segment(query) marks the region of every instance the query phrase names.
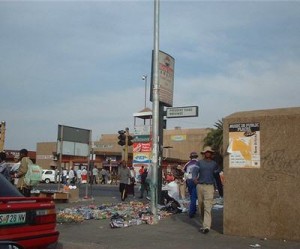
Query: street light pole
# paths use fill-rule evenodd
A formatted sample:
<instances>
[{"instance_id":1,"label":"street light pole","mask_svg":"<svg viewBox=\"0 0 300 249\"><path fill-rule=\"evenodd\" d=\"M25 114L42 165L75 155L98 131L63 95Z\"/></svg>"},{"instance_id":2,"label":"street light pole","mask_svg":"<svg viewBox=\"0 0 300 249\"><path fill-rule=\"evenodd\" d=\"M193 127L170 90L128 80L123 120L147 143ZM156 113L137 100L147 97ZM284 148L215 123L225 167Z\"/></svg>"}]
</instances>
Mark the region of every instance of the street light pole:
<instances>
[{"instance_id":1,"label":"street light pole","mask_svg":"<svg viewBox=\"0 0 300 249\"><path fill-rule=\"evenodd\" d=\"M154 3L154 41L153 72L153 113L152 120L153 118L152 135L152 153L151 176L151 187L150 185L151 193L151 210L154 216L153 221L154 225L158 223L157 205L158 203L157 189L158 185L158 170L159 164L158 160L159 154L159 77L158 73L159 73L158 69L159 41L159 4L160 4L159 0L155 0Z\"/></svg>"},{"instance_id":2,"label":"street light pole","mask_svg":"<svg viewBox=\"0 0 300 249\"><path fill-rule=\"evenodd\" d=\"M143 81L144 79L145 83L145 97L144 102L145 100L144 107L145 108L146 108L146 104L147 94L147 75L143 75L142 78Z\"/></svg>"}]
</instances>

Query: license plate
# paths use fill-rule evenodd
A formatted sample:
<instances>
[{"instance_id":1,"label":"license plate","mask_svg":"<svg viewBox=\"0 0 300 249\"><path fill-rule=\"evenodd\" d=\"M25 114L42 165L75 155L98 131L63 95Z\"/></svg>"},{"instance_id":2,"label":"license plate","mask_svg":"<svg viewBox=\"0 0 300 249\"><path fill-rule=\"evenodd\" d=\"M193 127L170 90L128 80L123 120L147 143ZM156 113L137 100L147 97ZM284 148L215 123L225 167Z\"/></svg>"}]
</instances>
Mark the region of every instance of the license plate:
<instances>
[{"instance_id":1,"label":"license plate","mask_svg":"<svg viewBox=\"0 0 300 249\"><path fill-rule=\"evenodd\" d=\"M21 212L19 213L12 213L0 214L0 226L5 225L18 224L22 224L26 222L26 212Z\"/></svg>"}]
</instances>

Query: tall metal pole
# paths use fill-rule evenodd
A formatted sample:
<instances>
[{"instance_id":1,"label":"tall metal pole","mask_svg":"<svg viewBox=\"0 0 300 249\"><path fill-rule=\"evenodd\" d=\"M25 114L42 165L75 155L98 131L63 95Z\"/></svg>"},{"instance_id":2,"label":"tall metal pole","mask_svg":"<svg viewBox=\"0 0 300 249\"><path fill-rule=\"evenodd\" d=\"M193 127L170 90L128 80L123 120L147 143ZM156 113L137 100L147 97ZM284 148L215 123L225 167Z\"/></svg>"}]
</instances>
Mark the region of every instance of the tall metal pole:
<instances>
[{"instance_id":1,"label":"tall metal pole","mask_svg":"<svg viewBox=\"0 0 300 249\"><path fill-rule=\"evenodd\" d=\"M63 127L65 126L61 125L60 136L60 144L59 159L59 171L62 176L63 171L62 169L62 165L63 149ZM58 185L58 191L60 190L61 186L61 180Z\"/></svg>"},{"instance_id":2,"label":"tall metal pole","mask_svg":"<svg viewBox=\"0 0 300 249\"><path fill-rule=\"evenodd\" d=\"M158 202L157 197L158 171L159 145L159 77L158 72L159 72L158 68L159 42L159 0L154 0L154 50L153 85L153 115L152 138L152 163L151 168L152 166L151 173L151 210L154 216L153 221L154 224L158 224L157 205Z\"/></svg>"},{"instance_id":3,"label":"tall metal pole","mask_svg":"<svg viewBox=\"0 0 300 249\"><path fill-rule=\"evenodd\" d=\"M92 143L92 132L90 129L89 134L89 139L88 150L87 165L87 173L88 171L87 178L87 182L85 188L85 197L83 198L87 199L90 198L90 196L88 194L89 190L88 192L89 182L90 184L90 190L92 196L92 193L92 185L91 181L92 179L91 177L92 173L91 160L93 160L93 155L94 153ZM91 199L92 197L91 195Z\"/></svg>"}]
</instances>

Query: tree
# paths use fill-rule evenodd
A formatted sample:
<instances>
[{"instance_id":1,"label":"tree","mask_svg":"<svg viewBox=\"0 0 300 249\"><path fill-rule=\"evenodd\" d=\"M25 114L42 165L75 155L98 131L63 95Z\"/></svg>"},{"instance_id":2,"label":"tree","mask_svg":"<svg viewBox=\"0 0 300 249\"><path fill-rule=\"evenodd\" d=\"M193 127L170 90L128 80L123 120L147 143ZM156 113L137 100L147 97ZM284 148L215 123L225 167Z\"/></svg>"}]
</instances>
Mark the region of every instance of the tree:
<instances>
[{"instance_id":1,"label":"tree","mask_svg":"<svg viewBox=\"0 0 300 249\"><path fill-rule=\"evenodd\" d=\"M213 125L217 128L211 128L210 131L204 139L204 146L211 146L213 150L214 150L220 154L221 156L223 153L223 122L220 120Z\"/></svg>"}]
</instances>

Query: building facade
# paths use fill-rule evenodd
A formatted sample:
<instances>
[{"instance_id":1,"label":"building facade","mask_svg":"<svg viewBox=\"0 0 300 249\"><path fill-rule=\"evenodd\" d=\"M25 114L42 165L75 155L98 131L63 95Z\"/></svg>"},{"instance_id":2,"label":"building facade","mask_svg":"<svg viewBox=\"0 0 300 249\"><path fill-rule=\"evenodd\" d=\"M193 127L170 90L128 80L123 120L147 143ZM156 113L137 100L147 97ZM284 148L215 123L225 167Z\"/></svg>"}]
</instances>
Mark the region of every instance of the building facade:
<instances>
[{"instance_id":1,"label":"building facade","mask_svg":"<svg viewBox=\"0 0 300 249\"><path fill-rule=\"evenodd\" d=\"M170 167L174 165L183 164L188 161L190 152L195 151L199 153L203 149L204 139L210 130L209 128L204 128L183 129L177 126L175 129L169 130L164 130L162 154L162 167ZM124 151L122 146L118 145L118 134L102 134L99 140L93 143L91 154L93 155L91 158L70 156L62 155L62 167L69 169L72 167L88 166L88 162L94 166L95 165L99 168L106 167L104 168L111 169L117 167L119 162L122 160ZM37 144L36 159L37 164L46 169L57 168L60 160L59 155L57 155L56 142L42 142ZM133 148L131 145L128 150L128 162L131 163L132 159Z\"/></svg>"}]
</instances>

